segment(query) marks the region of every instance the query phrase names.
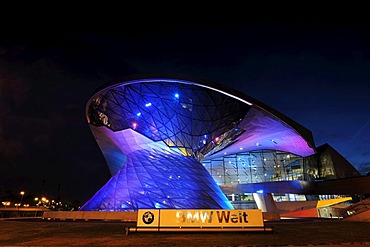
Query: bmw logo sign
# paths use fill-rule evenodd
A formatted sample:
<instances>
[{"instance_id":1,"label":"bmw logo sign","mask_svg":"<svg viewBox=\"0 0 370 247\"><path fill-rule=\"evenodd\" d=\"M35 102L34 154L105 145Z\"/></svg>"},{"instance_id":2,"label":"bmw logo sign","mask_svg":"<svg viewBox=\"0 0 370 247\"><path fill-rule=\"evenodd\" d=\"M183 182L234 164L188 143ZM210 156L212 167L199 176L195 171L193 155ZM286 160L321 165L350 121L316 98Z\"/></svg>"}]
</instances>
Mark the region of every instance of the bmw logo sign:
<instances>
[{"instance_id":1,"label":"bmw logo sign","mask_svg":"<svg viewBox=\"0 0 370 247\"><path fill-rule=\"evenodd\" d=\"M144 213L142 217L143 222L146 224L151 224L154 220L154 214L152 212L148 211Z\"/></svg>"}]
</instances>

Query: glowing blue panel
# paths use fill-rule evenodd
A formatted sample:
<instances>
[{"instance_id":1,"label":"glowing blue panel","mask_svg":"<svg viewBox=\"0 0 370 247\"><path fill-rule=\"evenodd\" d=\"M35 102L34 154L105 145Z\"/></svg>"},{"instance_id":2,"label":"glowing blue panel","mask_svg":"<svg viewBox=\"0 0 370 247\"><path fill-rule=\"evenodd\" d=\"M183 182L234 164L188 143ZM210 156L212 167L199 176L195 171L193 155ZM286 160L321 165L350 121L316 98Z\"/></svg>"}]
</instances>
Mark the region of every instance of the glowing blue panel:
<instances>
[{"instance_id":1,"label":"glowing blue panel","mask_svg":"<svg viewBox=\"0 0 370 247\"><path fill-rule=\"evenodd\" d=\"M104 154L109 155L110 146L105 146L109 143L115 143L122 151L122 156L127 156L126 162L122 167L86 204L81 207L80 211L136 211L141 208L163 208L174 209L178 208L201 209L233 209L231 204L205 168L197 160L190 157L186 157L178 153L174 152L160 142L156 143L132 130L128 130L117 132L113 132L103 127L93 128L97 140L102 140L101 136L105 137L106 142L98 142Z\"/></svg>"}]
</instances>

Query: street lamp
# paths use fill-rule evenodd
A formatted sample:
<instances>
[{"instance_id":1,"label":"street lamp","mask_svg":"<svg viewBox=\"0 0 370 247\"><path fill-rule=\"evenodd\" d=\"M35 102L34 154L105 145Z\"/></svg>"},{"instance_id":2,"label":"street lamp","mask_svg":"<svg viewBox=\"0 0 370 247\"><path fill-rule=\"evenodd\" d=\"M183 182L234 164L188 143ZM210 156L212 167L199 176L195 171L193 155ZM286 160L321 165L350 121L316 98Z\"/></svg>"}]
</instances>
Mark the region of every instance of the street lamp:
<instances>
[{"instance_id":1,"label":"street lamp","mask_svg":"<svg viewBox=\"0 0 370 247\"><path fill-rule=\"evenodd\" d=\"M21 197L20 202L19 204L22 205L23 195L24 197L25 192L23 191L20 192Z\"/></svg>"},{"instance_id":2,"label":"street lamp","mask_svg":"<svg viewBox=\"0 0 370 247\"><path fill-rule=\"evenodd\" d=\"M19 211L19 207L20 207L22 203L23 197L25 193L26 192L22 191L20 193L21 196L20 203L18 203L17 208L18 216L20 216Z\"/></svg>"}]
</instances>

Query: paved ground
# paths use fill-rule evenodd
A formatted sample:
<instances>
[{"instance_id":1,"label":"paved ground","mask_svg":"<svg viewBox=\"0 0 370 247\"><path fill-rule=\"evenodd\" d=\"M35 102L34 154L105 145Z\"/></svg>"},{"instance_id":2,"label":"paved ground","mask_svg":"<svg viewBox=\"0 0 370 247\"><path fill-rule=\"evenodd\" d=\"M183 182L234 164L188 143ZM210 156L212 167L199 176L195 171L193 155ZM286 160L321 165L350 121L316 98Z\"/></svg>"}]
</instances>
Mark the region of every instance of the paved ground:
<instances>
[{"instance_id":1,"label":"paved ground","mask_svg":"<svg viewBox=\"0 0 370 247\"><path fill-rule=\"evenodd\" d=\"M331 219L327 220L284 220L277 222L266 222L265 226L274 228L274 233L258 232L200 233L202 232L191 233L131 232L126 236L124 223L107 222L49 221L38 219L34 220L0 220L0 246L343 246L370 246L370 222L350 222Z\"/></svg>"}]
</instances>

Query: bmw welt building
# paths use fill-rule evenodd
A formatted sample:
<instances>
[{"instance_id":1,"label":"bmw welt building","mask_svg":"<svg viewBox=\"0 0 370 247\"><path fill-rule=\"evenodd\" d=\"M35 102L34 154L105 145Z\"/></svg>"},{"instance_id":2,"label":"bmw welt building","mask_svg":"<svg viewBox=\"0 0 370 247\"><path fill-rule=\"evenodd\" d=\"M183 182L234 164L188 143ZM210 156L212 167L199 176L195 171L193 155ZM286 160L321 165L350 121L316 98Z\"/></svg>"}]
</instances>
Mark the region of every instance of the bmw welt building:
<instances>
[{"instance_id":1,"label":"bmw welt building","mask_svg":"<svg viewBox=\"0 0 370 247\"><path fill-rule=\"evenodd\" d=\"M311 131L281 113L251 97L231 88L208 81L183 77L153 76L129 77L109 84L98 90L89 100L86 106L87 121L108 165L112 177L95 195L79 209L83 211L136 211L140 209L225 209L248 208L253 204L268 210L268 200L298 200L307 195L320 194L309 181L336 179L360 176L358 171L328 144L316 147Z\"/></svg>"}]
</instances>

